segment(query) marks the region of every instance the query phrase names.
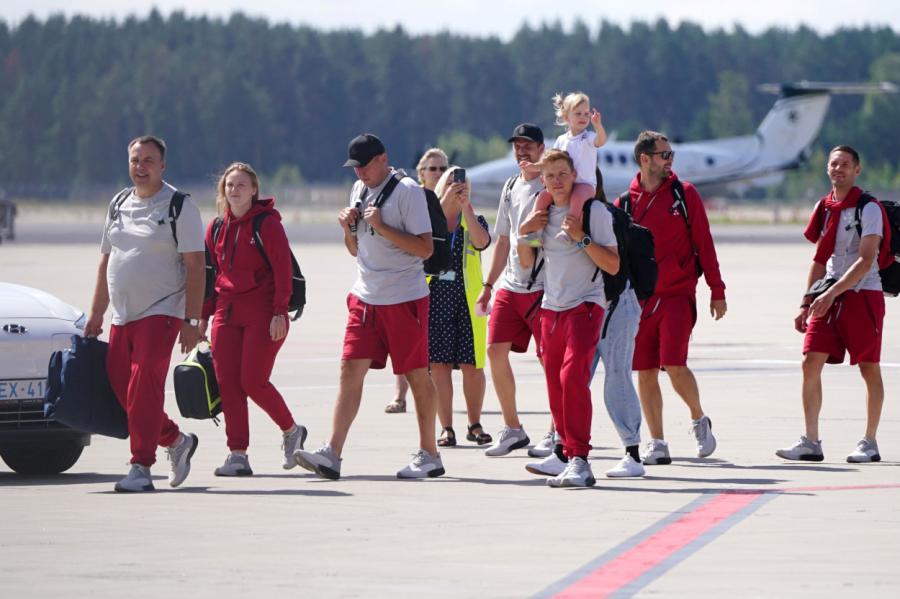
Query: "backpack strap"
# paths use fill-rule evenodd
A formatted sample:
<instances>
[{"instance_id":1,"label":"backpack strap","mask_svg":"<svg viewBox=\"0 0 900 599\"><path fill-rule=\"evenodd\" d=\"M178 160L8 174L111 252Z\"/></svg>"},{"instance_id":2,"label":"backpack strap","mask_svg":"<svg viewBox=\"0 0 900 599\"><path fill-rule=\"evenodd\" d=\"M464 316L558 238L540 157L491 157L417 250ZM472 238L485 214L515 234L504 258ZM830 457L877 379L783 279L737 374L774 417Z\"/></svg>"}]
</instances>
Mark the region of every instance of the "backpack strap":
<instances>
[{"instance_id":1,"label":"backpack strap","mask_svg":"<svg viewBox=\"0 0 900 599\"><path fill-rule=\"evenodd\" d=\"M606 311L604 322L601 333L601 340L606 338L607 333L609 326L610 321L622 295L618 295L615 299L611 301Z\"/></svg>"},{"instance_id":2,"label":"backpack strap","mask_svg":"<svg viewBox=\"0 0 900 599\"><path fill-rule=\"evenodd\" d=\"M184 199L190 195L177 190L170 200L168 212L170 225L176 248L178 244L177 229L176 230L177 222L183 207Z\"/></svg>"},{"instance_id":3,"label":"backpack strap","mask_svg":"<svg viewBox=\"0 0 900 599\"><path fill-rule=\"evenodd\" d=\"M592 238L590 230L590 205L596 201L596 198L589 198L584 204L582 209L583 213L582 219L583 227L585 235ZM591 279L591 282L596 281L597 277L600 272L600 268L595 266L595 271Z\"/></svg>"},{"instance_id":4,"label":"backpack strap","mask_svg":"<svg viewBox=\"0 0 900 599\"><path fill-rule=\"evenodd\" d=\"M691 232L691 223L689 217L685 199L684 189L683 185L677 177L672 182L671 187L673 198L673 205L681 215L685 222L690 236Z\"/></svg>"},{"instance_id":5,"label":"backpack strap","mask_svg":"<svg viewBox=\"0 0 900 599\"><path fill-rule=\"evenodd\" d=\"M869 203L876 200L868 191L863 191L858 200L855 210L854 216L857 233L860 238L862 237L862 225L861 221L863 208Z\"/></svg>"},{"instance_id":6,"label":"backpack strap","mask_svg":"<svg viewBox=\"0 0 900 599\"><path fill-rule=\"evenodd\" d=\"M505 183L501 196L502 200L508 203L511 202L511 196L512 190L516 182L519 178L521 174L517 174L507 179Z\"/></svg>"},{"instance_id":7,"label":"backpack strap","mask_svg":"<svg viewBox=\"0 0 900 599\"><path fill-rule=\"evenodd\" d=\"M400 178L392 175L382 189L376 198L373 204L374 207L379 208L382 206L400 182Z\"/></svg>"},{"instance_id":8,"label":"backpack strap","mask_svg":"<svg viewBox=\"0 0 900 599\"><path fill-rule=\"evenodd\" d=\"M544 257L542 256L539 248L532 248L534 255L534 259L531 272L526 288L529 292L531 290L540 272L544 265ZM540 191L533 193L532 197L535 201L540 192ZM540 255L540 260L537 259ZM516 179L514 177L510 179Z\"/></svg>"},{"instance_id":9,"label":"backpack strap","mask_svg":"<svg viewBox=\"0 0 900 599\"><path fill-rule=\"evenodd\" d=\"M632 214L633 208L631 200L630 191L625 190L618 198L619 204L619 208L626 212L630 217Z\"/></svg>"},{"instance_id":10,"label":"backpack strap","mask_svg":"<svg viewBox=\"0 0 900 599\"><path fill-rule=\"evenodd\" d=\"M254 216L252 224L252 232L256 247L264 261L270 270L274 270L266 254L262 238L260 234L260 230L262 222L270 213L268 212L261 212L255 216Z\"/></svg>"},{"instance_id":11,"label":"backpack strap","mask_svg":"<svg viewBox=\"0 0 900 599\"><path fill-rule=\"evenodd\" d=\"M118 218L120 208L126 198L136 189L133 187L127 187L119 192L114 198L109 207L109 211L108 213L110 222Z\"/></svg>"}]
</instances>

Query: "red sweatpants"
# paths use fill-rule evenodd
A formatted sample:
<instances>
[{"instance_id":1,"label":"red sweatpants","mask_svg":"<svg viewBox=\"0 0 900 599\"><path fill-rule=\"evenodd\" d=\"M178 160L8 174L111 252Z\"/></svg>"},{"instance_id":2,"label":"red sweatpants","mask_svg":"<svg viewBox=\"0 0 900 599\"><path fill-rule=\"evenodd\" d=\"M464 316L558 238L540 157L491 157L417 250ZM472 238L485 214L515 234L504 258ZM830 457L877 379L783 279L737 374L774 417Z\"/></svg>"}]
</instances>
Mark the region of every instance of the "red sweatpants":
<instances>
[{"instance_id":1,"label":"red sweatpants","mask_svg":"<svg viewBox=\"0 0 900 599\"><path fill-rule=\"evenodd\" d=\"M164 413L164 388L173 348L181 328L182 320L171 316L151 316L121 325L111 325L107 358L107 371L111 386L117 398L127 412L132 457L131 463L150 467L155 463L157 446L169 447L179 438L179 427Z\"/></svg>"},{"instance_id":2,"label":"red sweatpants","mask_svg":"<svg viewBox=\"0 0 900 599\"><path fill-rule=\"evenodd\" d=\"M550 407L556 429L562 440L565 455L569 457L581 456L586 458L591 448L590 442L592 413L590 385L591 366L598 342L604 311L602 307L593 303L586 302L562 312L541 309L541 337L543 362L548 391Z\"/></svg>"},{"instance_id":3,"label":"red sweatpants","mask_svg":"<svg viewBox=\"0 0 900 599\"><path fill-rule=\"evenodd\" d=\"M258 306L241 306L232 303L231 309L217 310L211 332L211 340L214 365L221 395L227 443L230 450L246 451L249 445L249 431L248 396L265 411L282 431L289 429L294 425L294 419L283 398L269 380L277 354L283 344L286 337L277 342L272 341L269 331L272 316L270 312L260 310Z\"/></svg>"}]
</instances>

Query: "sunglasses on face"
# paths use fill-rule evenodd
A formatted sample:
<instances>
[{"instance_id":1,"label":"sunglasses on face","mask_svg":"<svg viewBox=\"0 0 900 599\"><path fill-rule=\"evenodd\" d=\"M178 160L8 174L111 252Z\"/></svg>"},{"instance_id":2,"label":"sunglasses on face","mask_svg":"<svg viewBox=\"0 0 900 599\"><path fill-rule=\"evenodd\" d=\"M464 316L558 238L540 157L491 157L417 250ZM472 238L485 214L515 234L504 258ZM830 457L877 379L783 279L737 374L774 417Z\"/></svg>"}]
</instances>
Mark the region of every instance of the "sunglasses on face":
<instances>
[{"instance_id":1,"label":"sunglasses on face","mask_svg":"<svg viewBox=\"0 0 900 599\"><path fill-rule=\"evenodd\" d=\"M428 171L433 172L438 171L443 172L447 171L449 167L447 166L436 166L430 165L432 166L427 166L422 169Z\"/></svg>"},{"instance_id":2,"label":"sunglasses on face","mask_svg":"<svg viewBox=\"0 0 900 599\"><path fill-rule=\"evenodd\" d=\"M648 155L659 155L662 160L666 160L673 159L675 154L674 150L668 150L664 151L644 152Z\"/></svg>"}]
</instances>

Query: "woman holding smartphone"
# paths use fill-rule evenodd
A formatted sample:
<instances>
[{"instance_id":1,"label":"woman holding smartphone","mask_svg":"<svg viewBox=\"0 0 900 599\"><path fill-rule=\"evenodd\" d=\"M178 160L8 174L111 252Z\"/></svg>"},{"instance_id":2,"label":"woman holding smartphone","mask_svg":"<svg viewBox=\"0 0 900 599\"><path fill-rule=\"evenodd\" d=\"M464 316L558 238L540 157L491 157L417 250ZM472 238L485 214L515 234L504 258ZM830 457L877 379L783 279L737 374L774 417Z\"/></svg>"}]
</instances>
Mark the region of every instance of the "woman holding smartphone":
<instances>
[{"instance_id":1,"label":"woman holding smartphone","mask_svg":"<svg viewBox=\"0 0 900 599\"><path fill-rule=\"evenodd\" d=\"M476 300L482 289L481 252L489 246L491 241L486 220L475 212L470 200L470 186L465 177L465 170L458 167L451 167L440 178L435 188L448 223L452 241L451 267L439 275L430 278L429 351L432 378L438 391L438 416L443 430L437 444L446 448L458 444L452 424L452 407L453 393L452 372L455 367L461 370L468 417L467 439L481 445L490 443L493 438L483 430L480 421L486 383L483 367L485 363L487 319L485 315L476 313Z\"/></svg>"}]
</instances>

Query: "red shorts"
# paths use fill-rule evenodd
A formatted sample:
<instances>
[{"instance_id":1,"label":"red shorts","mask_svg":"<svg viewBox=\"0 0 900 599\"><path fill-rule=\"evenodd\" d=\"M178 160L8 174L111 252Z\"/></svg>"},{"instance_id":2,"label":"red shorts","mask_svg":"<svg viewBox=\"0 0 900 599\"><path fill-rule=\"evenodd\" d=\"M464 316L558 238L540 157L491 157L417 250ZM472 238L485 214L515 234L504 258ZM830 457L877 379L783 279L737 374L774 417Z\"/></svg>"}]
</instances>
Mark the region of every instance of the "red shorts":
<instances>
[{"instance_id":1,"label":"red shorts","mask_svg":"<svg viewBox=\"0 0 900 599\"><path fill-rule=\"evenodd\" d=\"M428 333L429 297L391 305L370 305L351 293L347 295L348 315L342 355L342 360L372 359L371 369L383 369L386 365L387 356L390 355L394 374L403 374L419 368L427 368L429 363L428 352Z\"/></svg>"},{"instance_id":2,"label":"red shorts","mask_svg":"<svg viewBox=\"0 0 900 599\"><path fill-rule=\"evenodd\" d=\"M523 353L527 351L531 336L535 339L537 357L541 358L541 329L540 304L543 294L542 290L526 293L518 293L505 289L500 289L496 293L489 321L488 344L503 343L511 342L511 351L519 353Z\"/></svg>"},{"instance_id":3,"label":"red shorts","mask_svg":"<svg viewBox=\"0 0 900 599\"><path fill-rule=\"evenodd\" d=\"M685 366L687 362L689 341L696 318L696 299L692 296L679 296L667 297L653 296L644 302L638 332L636 337L632 368L637 371L661 368L665 366Z\"/></svg>"},{"instance_id":4,"label":"red shorts","mask_svg":"<svg viewBox=\"0 0 900 599\"><path fill-rule=\"evenodd\" d=\"M827 363L838 364L843 362L845 350L849 353L851 366L861 362L872 363L879 363L882 343L882 333L885 311L884 294L880 291L865 290L861 291L848 291L839 296L825 316L809 318L803 344L803 353L813 352L829 354Z\"/></svg>"}]
</instances>

